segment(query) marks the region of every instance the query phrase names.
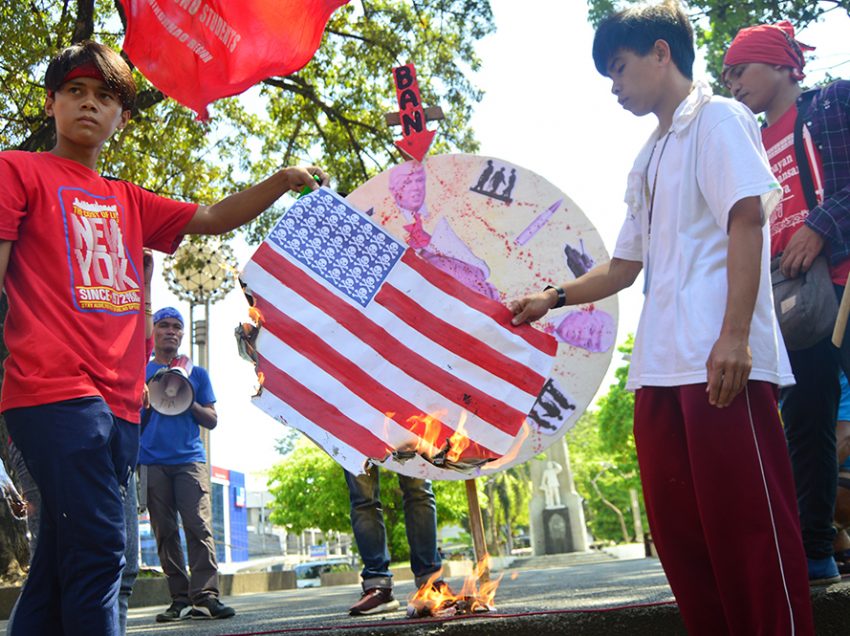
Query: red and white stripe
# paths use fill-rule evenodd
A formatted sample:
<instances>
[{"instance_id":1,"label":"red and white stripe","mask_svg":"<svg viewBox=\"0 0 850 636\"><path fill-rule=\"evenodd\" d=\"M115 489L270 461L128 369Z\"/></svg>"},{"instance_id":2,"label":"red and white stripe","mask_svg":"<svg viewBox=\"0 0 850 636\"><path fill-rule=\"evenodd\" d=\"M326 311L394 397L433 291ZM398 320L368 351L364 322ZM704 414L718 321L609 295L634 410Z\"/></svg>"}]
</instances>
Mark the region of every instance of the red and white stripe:
<instances>
[{"instance_id":1,"label":"red and white stripe","mask_svg":"<svg viewBox=\"0 0 850 636\"><path fill-rule=\"evenodd\" d=\"M464 434L475 443L460 457L498 458L508 451L550 372L557 346L555 339L531 327L511 327L509 309L476 293L408 250L390 272L373 300L364 308L346 298L268 239L260 246L240 276L250 289L263 320L257 343L259 372L264 374L263 392L255 399L258 407L308 435L349 471L360 473L368 458L383 459L389 451L417 444L435 453L462 423ZM418 420L429 415L435 418L433 446L420 442L425 427Z\"/></svg>"}]
</instances>

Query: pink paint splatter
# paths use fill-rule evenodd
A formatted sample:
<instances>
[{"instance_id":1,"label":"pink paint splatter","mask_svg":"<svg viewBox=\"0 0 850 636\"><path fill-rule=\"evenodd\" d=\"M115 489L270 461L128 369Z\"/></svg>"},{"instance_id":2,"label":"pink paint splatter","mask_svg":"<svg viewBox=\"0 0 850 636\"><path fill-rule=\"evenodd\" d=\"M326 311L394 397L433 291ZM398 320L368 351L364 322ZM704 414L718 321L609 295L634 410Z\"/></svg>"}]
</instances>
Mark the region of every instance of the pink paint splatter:
<instances>
[{"instance_id":1,"label":"pink paint splatter","mask_svg":"<svg viewBox=\"0 0 850 636\"><path fill-rule=\"evenodd\" d=\"M498 290L490 283L486 281L486 276L480 268L455 258L435 253L426 249L421 251L420 255L426 260L439 269L447 273L474 291L494 300L499 300L500 296Z\"/></svg>"},{"instance_id":2,"label":"pink paint splatter","mask_svg":"<svg viewBox=\"0 0 850 636\"><path fill-rule=\"evenodd\" d=\"M559 340L591 352L603 352L609 350L615 342L616 330L613 318L606 312L599 310L582 310L568 313L555 328L555 335Z\"/></svg>"}]
</instances>

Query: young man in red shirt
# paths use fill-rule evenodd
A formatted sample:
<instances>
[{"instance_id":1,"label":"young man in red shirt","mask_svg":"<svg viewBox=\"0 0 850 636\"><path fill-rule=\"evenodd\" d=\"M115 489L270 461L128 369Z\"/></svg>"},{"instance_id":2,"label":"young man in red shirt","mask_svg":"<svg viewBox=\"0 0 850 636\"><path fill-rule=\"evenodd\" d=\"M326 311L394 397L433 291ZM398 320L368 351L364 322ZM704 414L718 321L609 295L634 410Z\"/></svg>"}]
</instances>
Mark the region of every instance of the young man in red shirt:
<instances>
[{"instance_id":1,"label":"young man in red shirt","mask_svg":"<svg viewBox=\"0 0 850 636\"><path fill-rule=\"evenodd\" d=\"M829 261L831 278L840 296L850 272L850 81L839 81L804 92L801 86L807 46L796 41L793 27L788 21L772 25L760 25L740 30L725 55L723 79L735 98L757 113L765 114L761 135L774 173L783 188L783 199L770 216L771 258L780 257L781 271L791 279L809 270L815 258L824 253ZM795 479L804 546L806 550L810 583L814 585L837 582L840 578L833 556L833 521L837 484L836 423L840 394L838 375L841 366L847 374L848 337L839 353L828 336L814 345L788 353L797 384L782 391L782 413Z\"/></svg>"},{"instance_id":2,"label":"young man in red shirt","mask_svg":"<svg viewBox=\"0 0 850 636\"><path fill-rule=\"evenodd\" d=\"M11 435L39 489L43 503L38 545L16 611L11 636L82 635L112 636L118 633L117 599L125 544L121 489L125 486L137 459L144 360L144 328L141 271L143 246L173 252L184 234L220 234L252 220L287 191L315 187L314 174L327 183L327 175L317 168L285 168L258 184L208 207L168 200L127 182L104 179L95 170L105 140L128 123L135 98L135 85L129 67L112 49L87 41L68 48L51 61L47 69L45 111L56 123L56 144L46 153L0 152L0 287L4 284L9 303L4 334L8 352L0 404Z\"/></svg>"}]
</instances>

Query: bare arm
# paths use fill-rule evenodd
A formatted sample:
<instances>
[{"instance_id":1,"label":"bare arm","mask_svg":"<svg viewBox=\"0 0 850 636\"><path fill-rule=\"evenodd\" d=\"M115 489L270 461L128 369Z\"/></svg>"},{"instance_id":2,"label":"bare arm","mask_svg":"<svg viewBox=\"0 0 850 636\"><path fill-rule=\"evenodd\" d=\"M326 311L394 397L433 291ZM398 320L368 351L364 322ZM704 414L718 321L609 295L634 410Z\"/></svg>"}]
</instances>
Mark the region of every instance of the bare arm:
<instances>
[{"instance_id":1,"label":"bare arm","mask_svg":"<svg viewBox=\"0 0 850 636\"><path fill-rule=\"evenodd\" d=\"M312 175L320 177L322 185L327 185L329 180L328 175L318 168L312 166L305 168L285 168L257 184L237 193L230 195L212 206L200 206L192 218L183 230L183 234L221 234L239 227L252 220L269 207L288 190L299 192L306 187L313 189L319 187Z\"/></svg>"},{"instance_id":2,"label":"bare arm","mask_svg":"<svg viewBox=\"0 0 850 636\"><path fill-rule=\"evenodd\" d=\"M720 334L711 351L707 361L709 403L718 407L727 407L746 385L752 366L752 358L749 342L750 328L759 286L763 242L762 225L762 209L759 197L748 197L738 201L730 211L728 252L727 257L727 281L728 287L726 308Z\"/></svg>"},{"instance_id":3,"label":"bare arm","mask_svg":"<svg viewBox=\"0 0 850 636\"><path fill-rule=\"evenodd\" d=\"M213 404L206 405L202 405L197 402L193 402L190 411L196 422L201 426L210 430L214 429L217 425L217 413Z\"/></svg>"},{"instance_id":4,"label":"bare arm","mask_svg":"<svg viewBox=\"0 0 850 636\"><path fill-rule=\"evenodd\" d=\"M5 276L9 261L13 242L6 240L4 241L0 241L0 291L2 291L4 286Z\"/></svg>"},{"instance_id":5,"label":"bare arm","mask_svg":"<svg viewBox=\"0 0 850 636\"><path fill-rule=\"evenodd\" d=\"M154 259L152 251L147 248L143 248L143 255L144 294L145 310L145 338L148 339L152 337L154 327L152 313L151 288L154 265Z\"/></svg>"},{"instance_id":6,"label":"bare arm","mask_svg":"<svg viewBox=\"0 0 850 636\"><path fill-rule=\"evenodd\" d=\"M599 265L575 280L561 285L565 292L568 306L593 302L612 295L632 285L642 269L642 262L614 258L607 263ZM532 294L510 304L511 311L515 314L511 324L517 325L537 320L545 315L557 302L557 294L555 290L550 289L545 291Z\"/></svg>"}]
</instances>

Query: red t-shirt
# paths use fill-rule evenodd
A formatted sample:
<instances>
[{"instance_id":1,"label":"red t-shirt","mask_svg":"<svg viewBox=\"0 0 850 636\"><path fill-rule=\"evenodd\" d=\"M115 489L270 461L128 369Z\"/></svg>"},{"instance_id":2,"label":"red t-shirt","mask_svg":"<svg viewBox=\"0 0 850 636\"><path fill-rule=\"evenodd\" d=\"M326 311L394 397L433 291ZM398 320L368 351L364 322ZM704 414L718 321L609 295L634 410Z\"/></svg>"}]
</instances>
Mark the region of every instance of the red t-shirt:
<instances>
[{"instance_id":1,"label":"red t-shirt","mask_svg":"<svg viewBox=\"0 0 850 636\"><path fill-rule=\"evenodd\" d=\"M0 152L0 240L14 241L4 284L9 303L4 334L9 356L6 360L0 411L90 396L102 396L115 416L138 423L144 368L145 324L141 310L143 303L143 246L172 253L182 239L181 232L194 214L198 205L168 200L130 183L105 179L82 164L47 153Z\"/></svg>"},{"instance_id":2,"label":"red t-shirt","mask_svg":"<svg viewBox=\"0 0 850 636\"><path fill-rule=\"evenodd\" d=\"M772 125L762 129L762 137L773 172L783 189L783 197L770 216L771 258L782 253L793 235L805 221L809 212L802 185L794 145L794 126L797 115L796 103ZM821 158L813 143L805 125L803 131L804 147L808 155L817 198L819 202L823 200L823 172ZM850 258L829 269L833 282L844 285L850 272Z\"/></svg>"}]
</instances>

